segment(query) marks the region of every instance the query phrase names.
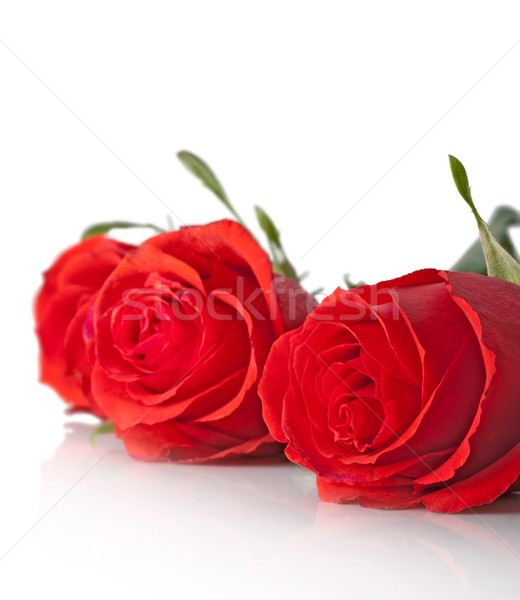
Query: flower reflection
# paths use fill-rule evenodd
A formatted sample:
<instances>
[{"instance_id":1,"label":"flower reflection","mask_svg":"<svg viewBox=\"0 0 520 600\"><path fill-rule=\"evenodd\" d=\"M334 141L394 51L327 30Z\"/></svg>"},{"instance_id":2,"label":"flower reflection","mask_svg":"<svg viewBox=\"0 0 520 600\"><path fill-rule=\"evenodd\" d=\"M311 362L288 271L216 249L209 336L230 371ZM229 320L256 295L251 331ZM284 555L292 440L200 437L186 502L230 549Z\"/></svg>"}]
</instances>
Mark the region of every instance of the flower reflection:
<instances>
[{"instance_id":1,"label":"flower reflection","mask_svg":"<svg viewBox=\"0 0 520 600\"><path fill-rule=\"evenodd\" d=\"M42 464L42 513L80 481L40 526L47 550L66 563L89 564L100 573L104 572L147 590L150 598L175 581L176 598L222 597L224 589L226 598L322 598L330 594L369 599L387 598L466 598L495 597L519 587L520 574L520 495L511 495L473 512L450 515L430 513L422 509L384 512L351 505L324 504L317 501L313 475L283 460L243 460L218 464L192 465L140 463L129 458L112 436L99 436L96 450L87 443L92 426L75 423L68 425L67 437L51 459Z\"/></svg>"},{"instance_id":2,"label":"flower reflection","mask_svg":"<svg viewBox=\"0 0 520 600\"><path fill-rule=\"evenodd\" d=\"M326 597L342 589L355 594L356 598L376 599L381 598L447 598L468 599L496 597L516 589L520 583L520 496L515 494L500 499L491 507L484 507L456 515L432 513L420 508L401 511L382 511L365 509L357 505L318 504L315 523L308 529L292 536L282 553L273 556L267 568L271 579L277 582L279 594L291 594L295 597ZM271 590L266 587L265 598Z\"/></svg>"}]
</instances>

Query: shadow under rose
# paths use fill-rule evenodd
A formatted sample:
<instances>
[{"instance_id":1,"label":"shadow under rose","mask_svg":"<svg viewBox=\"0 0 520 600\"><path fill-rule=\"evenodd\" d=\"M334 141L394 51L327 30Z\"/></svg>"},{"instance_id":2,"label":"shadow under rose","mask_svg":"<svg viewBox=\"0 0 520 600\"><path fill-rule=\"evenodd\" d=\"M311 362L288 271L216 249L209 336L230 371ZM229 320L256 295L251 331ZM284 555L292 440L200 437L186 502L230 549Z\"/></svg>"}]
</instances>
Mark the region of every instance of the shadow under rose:
<instances>
[{"instance_id":1,"label":"shadow under rose","mask_svg":"<svg viewBox=\"0 0 520 600\"><path fill-rule=\"evenodd\" d=\"M461 512L462 515L473 514L484 516L485 515L516 515L520 516L520 492L515 492L506 494L500 497L492 503L472 508Z\"/></svg>"}]
</instances>

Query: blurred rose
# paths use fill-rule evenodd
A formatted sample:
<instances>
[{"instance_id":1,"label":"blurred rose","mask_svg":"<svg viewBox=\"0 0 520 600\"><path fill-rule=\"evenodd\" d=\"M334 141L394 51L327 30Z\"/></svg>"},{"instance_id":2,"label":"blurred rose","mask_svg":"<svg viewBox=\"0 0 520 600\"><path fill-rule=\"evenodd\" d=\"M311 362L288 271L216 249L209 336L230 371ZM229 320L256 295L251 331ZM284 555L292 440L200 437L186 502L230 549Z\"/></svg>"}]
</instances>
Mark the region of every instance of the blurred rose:
<instances>
[{"instance_id":1,"label":"blurred rose","mask_svg":"<svg viewBox=\"0 0 520 600\"><path fill-rule=\"evenodd\" d=\"M40 369L42 382L53 388L64 400L75 408L94 412L102 416L102 412L92 399L90 391L90 377L92 358L87 350L87 343L92 336L92 332L85 328L87 313L92 309L95 296L109 275L119 263L128 250L134 247L97 234L84 240L65 251L44 274L44 283L37 296L35 307L36 331L40 345Z\"/></svg>"}]
</instances>

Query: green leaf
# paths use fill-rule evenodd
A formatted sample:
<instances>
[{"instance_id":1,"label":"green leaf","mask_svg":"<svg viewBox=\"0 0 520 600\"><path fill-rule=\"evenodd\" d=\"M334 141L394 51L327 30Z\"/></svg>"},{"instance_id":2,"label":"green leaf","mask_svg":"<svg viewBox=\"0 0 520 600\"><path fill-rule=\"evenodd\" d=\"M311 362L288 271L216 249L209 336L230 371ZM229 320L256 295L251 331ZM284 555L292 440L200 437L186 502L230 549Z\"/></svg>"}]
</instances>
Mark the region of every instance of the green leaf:
<instances>
[{"instance_id":1,"label":"green leaf","mask_svg":"<svg viewBox=\"0 0 520 600\"><path fill-rule=\"evenodd\" d=\"M143 228L148 228L153 230L158 233L163 233L164 230L152 224L141 224L123 221L114 221L112 222L106 222L95 224L87 228L82 234L81 239L85 239L95 235L105 234L114 229Z\"/></svg>"},{"instance_id":2,"label":"green leaf","mask_svg":"<svg viewBox=\"0 0 520 600\"><path fill-rule=\"evenodd\" d=\"M363 281L361 281L355 282L350 279L350 274L345 274L343 277L344 282L350 290L359 287L361 287L367 285L367 283Z\"/></svg>"},{"instance_id":3,"label":"green leaf","mask_svg":"<svg viewBox=\"0 0 520 600\"><path fill-rule=\"evenodd\" d=\"M509 206L499 206L494 212L489 220L488 224L492 234L502 247L514 258L518 261L519 257L508 231L511 226L520 225L520 212ZM473 243L463 255L451 268L452 271L463 272L472 272L487 275L487 266L480 238Z\"/></svg>"},{"instance_id":4,"label":"green leaf","mask_svg":"<svg viewBox=\"0 0 520 600\"><path fill-rule=\"evenodd\" d=\"M213 192L218 199L222 202L233 215L239 223L245 227L244 223L227 196L222 185L210 167L199 157L188 151L179 151L177 156L183 165L209 189Z\"/></svg>"},{"instance_id":5,"label":"green leaf","mask_svg":"<svg viewBox=\"0 0 520 600\"><path fill-rule=\"evenodd\" d=\"M230 201L222 185L210 167L199 157L188 151L180 151L177 155L182 164L194 175L209 189L213 192L216 196L227 208L239 223L247 229L246 225ZM299 282L300 280L293 266L289 260L282 245L279 233L273 222L261 208L255 207L257 218L260 225L267 237L272 257L273 272L283 275Z\"/></svg>"},{"instance_id":6,"label":"green leaf","mask_svg":"<svg viewBox=\"0 0 520 600\"><path fill-rule=\"evenodd\" d=\"M279 232L272 220L262 208L255 206L255 211L259 225L266 235L270 249L273 261L273 271L292 279L299 283L300 279L295 269L289 260L282 245Z\"/></svg>"},{"instance_id":7,"label":"green leaf","mask_svg":"<svg viewBox=\"0 0 520 600\"><path fill-rule=\"evenodd\" d=\"M509 281L516 284L520 285L520 265L500 244L496 239L487 224L480 216L473 201L466 171L461 162L456 158L450 155L449 157L452 174L457 188L460 194L470 207L476 219L479 231L482 246L487 268L487 273L489 276Z\"/></svg>"},{"instance_id":8,"label":"green leaf","mask_svg":"<svg viewBox=\"0 0 520 600\"><path fill-rule=\"evenodd\" d=\"M255 205L255 211L259 225L265 233L269 243L273 243L277 248L281 248L280 234L271 218L267 214L261 207Z\"/></svg>"},{"instance_id":9,"label":"green leaf","mask_svg":"<svg viewBox=\"0 0 520 600\"><path fill-rule=\"evenodd\" d=\"M115 432L115 424L107 422L103 422L96 427L94 429L90 434L89 439L90 444L94 449L96 446L96 442L98 435L102 434L113 433Z\"/></svg>"},{"instance_id":10,"label":"green leaf","mask_svg":"<svg viewBox=\"0 0 520 600\"><path fill-rule=\"evenodd\" d=\"M450 166L455 184L460 194L469 205L474 213L477 211L472 200L468 177L465 169L461 162L456 157L449 155Z\"/></svg>"}]
</instances>

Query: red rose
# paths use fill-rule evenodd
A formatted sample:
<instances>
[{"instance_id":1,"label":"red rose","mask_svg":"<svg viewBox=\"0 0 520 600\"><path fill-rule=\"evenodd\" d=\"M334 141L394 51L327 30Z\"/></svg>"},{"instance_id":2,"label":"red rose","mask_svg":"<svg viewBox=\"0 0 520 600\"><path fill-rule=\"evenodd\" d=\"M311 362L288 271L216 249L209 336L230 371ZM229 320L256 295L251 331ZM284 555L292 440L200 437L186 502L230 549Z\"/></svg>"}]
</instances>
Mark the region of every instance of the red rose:
<instances>
[{"instance_id":1,"label":"red rose","mask_svg":"<svg viewBox=\"0 0 520 600\"><path fill-rule=\"evenodd\" d=\"M287 443L286 454L291 460L316 472L320 499L332 502L358 501L365 506L401 509L421 502L430 510L453 512L489 502L514 487L520 475L520 286L482 275L423 270L386 282L349 291L338 289L308 316L302 327L281 337L272 348L260 386L266 421L275 440Z\"/></svg>"},{"instance_id":2,"label":"red rose","mask_svg":"<svg viewBox=\"0 0 520 600\"><path fill-rule=\"evenodd\" d=\"M99 235L88 238L65 251L44 275L44 283L36 299L35 309L36 331L40 344L40 369L42 382L53 388L66 402L79 409L89 410L101 414L98 407L93 404L90 392L90 380L91 360L86 348L86 341L91 333L84 329L87 312L92 308L94 297L108 276L119 263L125 254L133 247Z\"/></svg>"},{"instance_id":3,"label":"red rose","mask_svg":"<svg viewBox=\"0 0 520 600\"><path fill-rule=\"evenodd\" d=\"M302 323L314 303L300 287L285 278L273 278L271 263L267 255L246 230L236 222L226 220L203 226L185 228L151 238L126 257L107 280L97 299L94 314L96 357L92 378L94 396L107 417L116 424L116 434L123 439L129 453L139 459L204 460L243 454L267 455L279 452L281 447L271 437L263 420L257 384L272 342L283 332ZM301 312L309 301L310 308Z\"/></svg>"}]
</instances>

